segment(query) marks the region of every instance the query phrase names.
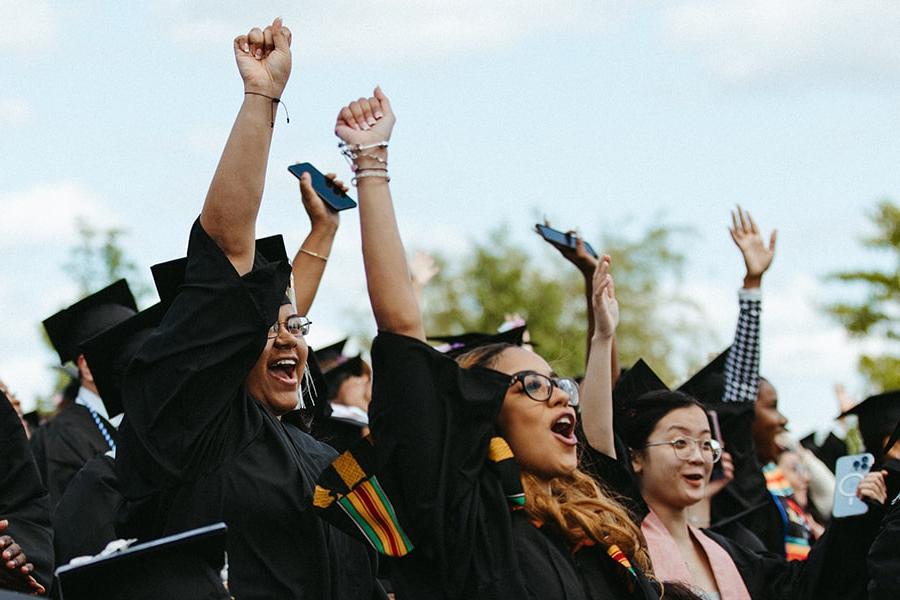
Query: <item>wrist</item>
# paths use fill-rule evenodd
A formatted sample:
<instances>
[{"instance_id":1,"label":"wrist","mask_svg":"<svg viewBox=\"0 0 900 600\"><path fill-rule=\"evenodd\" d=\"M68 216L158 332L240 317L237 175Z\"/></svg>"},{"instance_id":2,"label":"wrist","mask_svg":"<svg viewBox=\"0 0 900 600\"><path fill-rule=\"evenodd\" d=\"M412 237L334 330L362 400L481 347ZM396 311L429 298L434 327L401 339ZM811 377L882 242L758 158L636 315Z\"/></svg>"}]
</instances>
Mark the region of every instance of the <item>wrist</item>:
<instances>
[{"instance_id":1,"label":"wrist","mask_svg":"<svg viewBox=\"0 0 900 600\"><path fill-rule=\"evenodd\" d=\"M324 219L311 222L311 236L315 235L319 237L334 239L340 224L331 220Z\"/></svg>"},{"instance_id":2,"label":"wrist","mask_svg":"<svg viewBox=\"0 0 900 600\"><path fill-rule=\"evenodd\" d=\"M756 275L747 274L744 278L743 285L744 289L752 289L761 287L762 274Z\"/></svg>"},{"instance_id":3,"label":"wrist","mask_svg":"<svg viewBox=\"0 0 900 600\"><path fill-rule=\"evenodd\" d=\"M356 171L369 168L386 168L388 157L388 153L387 148L374 148L366 150L364 154L359 154L354 161Z\"/></svg>"},{"instance_id":4,"label":"wrist","mask_svg":"<svg viewBox=\"0 0 900 600\"><path fill-rule=\"evenodd\" d=\"M612 341L614 338L614 332L610 334L606 334L602 332L595 331L591 338L591 345L592 349L595 347L601 347L607 346L611 347Z\"/></svg>"}]
</instances>

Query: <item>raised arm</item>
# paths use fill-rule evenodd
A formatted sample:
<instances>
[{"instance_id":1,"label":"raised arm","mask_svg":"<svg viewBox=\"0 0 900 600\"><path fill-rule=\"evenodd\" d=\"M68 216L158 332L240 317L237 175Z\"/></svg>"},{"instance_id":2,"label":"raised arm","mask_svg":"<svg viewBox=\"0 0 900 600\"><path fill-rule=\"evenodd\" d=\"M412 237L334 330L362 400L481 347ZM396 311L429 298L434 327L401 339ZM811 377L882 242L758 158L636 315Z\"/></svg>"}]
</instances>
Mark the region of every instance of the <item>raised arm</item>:
<instances>
[{"instance_id":1,"label":"raised arm","mask_svg":"<svg viewBox=\"0 0 900 600\"><path fill-rule=\"evenodd\" d=\"M612 458L616 458L613 427L612 385L611 359L615 329L619 318L618 304L615 297L613 280L610 274L610 256L604 255L598 264L592 277L592 309L594 320L594 330L591 337L589 357L585 376L582 386L581 414L583 429L588 443L596 450Z\"/></svg>"},{"instance_id":2,"label":"raised arm","mask_svg":"<svg viewBox=\"0 0 900 600\"><path fill-rule=\"evenodd\" d=\"M335 133L347 146L347 151L352 157L358 190L363 254L369 297L379 331L396 333L421 340L425 339L421 313L415 295L392 204L387 167L388 155L387 144L396 120L389 101L379 88L375 88L373 97L359 99L342 108L337 119Z\"/></svg>"},{"instance_id":3,"label":"raised arm","mask_svg":"<svg viewBox=\"0 0 900 600\"><path fill-rule=\"evenodd\" d=\"M209 188L200 219L204 229L223 251L239 274L243 275L252 269L255 251L255 224L262 196L276 108L291 71L290 32L277 17L271 25L262 30L254 28L247 34L234 39L234 54L244 86L244 99Z\"/></svg>"},{"instance_id":4,"label":"raised arm","mask_svg":"<svg viewBox=\"0 0 900 600\"><path fill-rule=\"evenodd\" d=\"M311 230L299 248L292 264L297 314L308 315L317 292L329 258L340 221L339 213L329 208L313 189L309 173L304 173L299 182L303 206L310 219ZM332 172L325 177L346 193L347 188Z\"/></svg>"},{"instance_id":5,"label":"raised arm","mask_svg":"<svg viewBox=\"0 0 900 600\"><path fill-rule=\"evenodd\" d=\"M760 355L759 346L761 299L760 288L763 274L768 270L774 256L777 232L773 230L767 246L763 240L758 228L750 213L737 206L737 211L732 213L732 226L729 231L733 240L741 252L746 268L743 287L739 292L739 300L740 310L734 340L725 363L725 386L722 402L755 402L759 383L759 365Z\"/></svg>"}]
</instances>

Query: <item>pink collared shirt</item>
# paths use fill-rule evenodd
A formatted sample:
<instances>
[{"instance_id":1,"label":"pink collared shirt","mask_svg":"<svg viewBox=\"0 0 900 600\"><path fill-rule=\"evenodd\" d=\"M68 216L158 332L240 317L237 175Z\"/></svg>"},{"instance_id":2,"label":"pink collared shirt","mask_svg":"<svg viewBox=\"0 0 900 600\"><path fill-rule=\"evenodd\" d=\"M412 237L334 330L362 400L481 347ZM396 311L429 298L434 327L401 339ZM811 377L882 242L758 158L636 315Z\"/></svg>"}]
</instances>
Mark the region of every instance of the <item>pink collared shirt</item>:
<instances>
[{"instance_id":1,"label":"pink collared shirt","mask_svg":"<svg viewBox=\"0 0 900 600\"><path fill-rule=\"evenodd\" d=\"M641 528L646 539L651 560L656 578L661 581L679 581L693 586L691 575L675 541L657 515L651 510L644 519ZM751 600L749 593L730 555L718 544L698 529L689 525L690 533L703 549L710 564L719 592L721 600Z\"/></svg>"}]
</instances>

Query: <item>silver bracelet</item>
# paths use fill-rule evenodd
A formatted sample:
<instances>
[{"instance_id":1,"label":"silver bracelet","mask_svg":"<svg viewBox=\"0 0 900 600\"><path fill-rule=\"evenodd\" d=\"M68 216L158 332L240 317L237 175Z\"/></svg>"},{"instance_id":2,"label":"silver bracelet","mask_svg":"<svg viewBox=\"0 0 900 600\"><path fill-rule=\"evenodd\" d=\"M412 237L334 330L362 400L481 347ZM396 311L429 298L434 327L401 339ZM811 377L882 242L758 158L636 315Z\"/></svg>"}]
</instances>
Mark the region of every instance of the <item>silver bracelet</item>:
<instances>
[{"instance_id":1,"label":"silver bracelet","mask_svg":"<svg viewBox=\"0 0 900 600\"><path fill-rule=\"evenodd\" d=\"M354 187L358 186L358 180L364 178L372 177L383 178L386 182L390 182L391 179L386 170L383 171L379 170L370 170L364 169L351 179L351 183Z\"/></svg>"}]
</instances>

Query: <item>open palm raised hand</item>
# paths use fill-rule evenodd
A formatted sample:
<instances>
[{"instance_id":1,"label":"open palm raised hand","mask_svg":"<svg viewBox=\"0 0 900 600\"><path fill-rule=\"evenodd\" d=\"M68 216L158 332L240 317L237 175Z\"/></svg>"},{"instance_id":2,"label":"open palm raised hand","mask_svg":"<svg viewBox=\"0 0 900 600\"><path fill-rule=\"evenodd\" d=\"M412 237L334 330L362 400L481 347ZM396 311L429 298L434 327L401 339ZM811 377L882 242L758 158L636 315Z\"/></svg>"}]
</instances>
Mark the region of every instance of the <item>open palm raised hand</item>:
<instances>
[{"instance_id":1,"label":"open palm raised hand","mask_svg":"<svg viewBox=\"0 0 900 600\"><path fill-rule=\"evenodd\" d=\"M619 308L615 293L613 278L609 271L611 260L609 255L603 255L594 272L593 281L592 307L594 312L595 326L594 335L603 338L613 338L619 320Z\"/></svg>"},{"instance_id":2,"label":"open palm raised hand","mask_svg":"<svg viewBox=\"0 0 900 600\"><path fill-rule=\"evenodd\" d=\"M271 25L262 30L253 27L247 34L236 37L234 41L234 51L239 72L244 82L245 91L265 95L274 98L280 98L291 72L292 60L290 48L292 37L291 31L282 24L281 18L276 18Z\"/></svg>"},{"instance_id":3,"label":"open palm raised hand","mask_svg":"<svg viewBox=\"0 0 900 600\"><path fill-rule=\"evenodd\" d=\"M749 212L742 209L739 205L736 211L732 211L732 226L729 230L733 240L740 250L744 259L748 278L758 280L770 266L774 256L776 243L777 231L773 230L767 245L764 241L755 222Z\"/></svg>"}]
</instances>

